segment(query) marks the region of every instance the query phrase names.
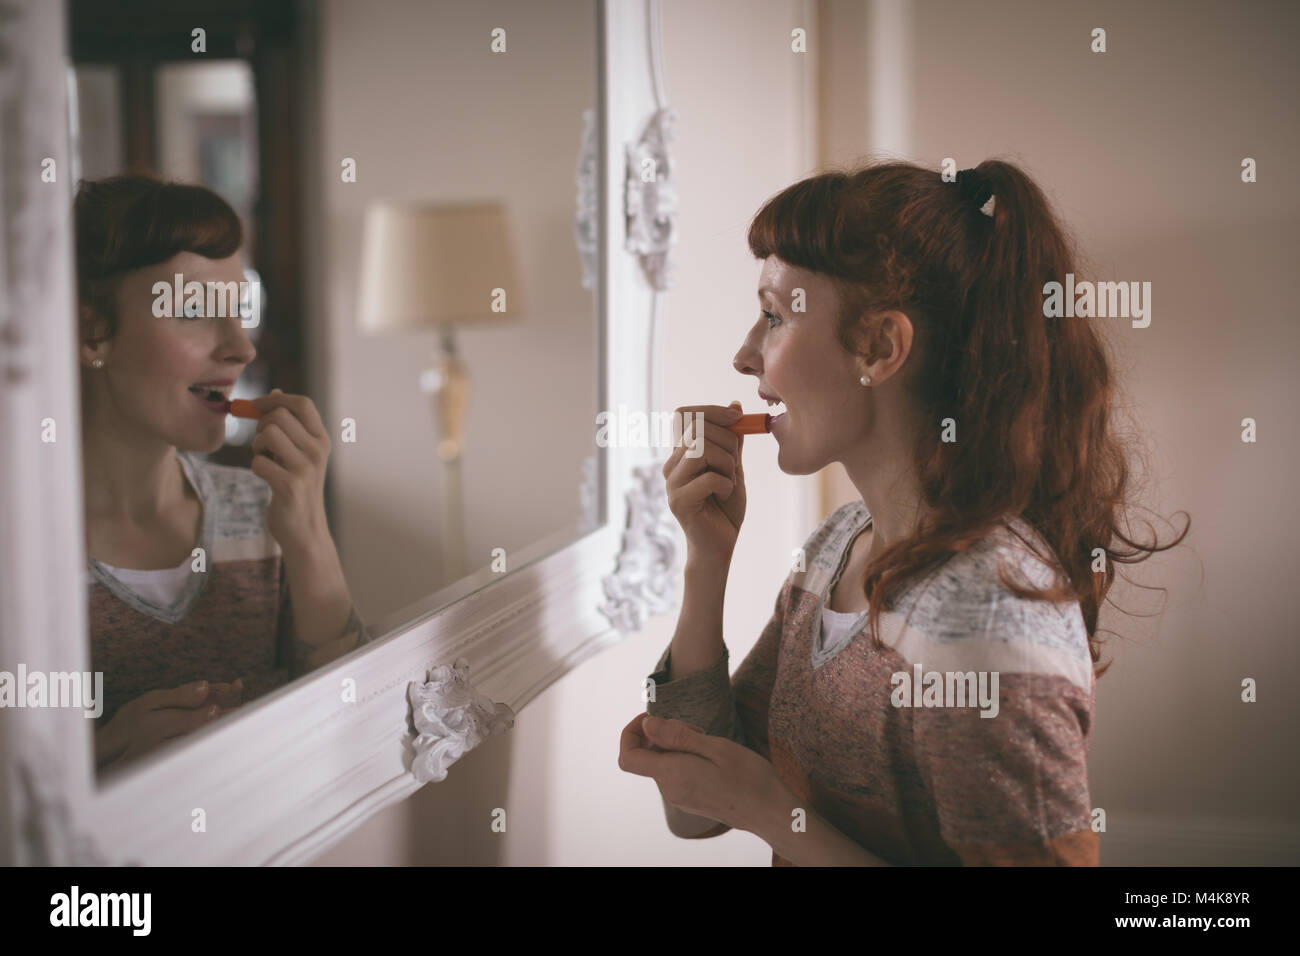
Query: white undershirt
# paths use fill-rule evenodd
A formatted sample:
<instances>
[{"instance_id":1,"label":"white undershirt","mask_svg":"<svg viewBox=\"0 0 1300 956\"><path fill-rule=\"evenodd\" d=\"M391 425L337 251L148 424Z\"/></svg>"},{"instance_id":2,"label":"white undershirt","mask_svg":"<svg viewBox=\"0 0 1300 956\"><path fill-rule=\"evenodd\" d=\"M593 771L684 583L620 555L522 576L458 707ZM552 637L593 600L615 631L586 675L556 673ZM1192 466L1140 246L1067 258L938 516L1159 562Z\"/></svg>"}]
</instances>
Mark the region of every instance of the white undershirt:
<instances>
[{"instance_id":1,"label":"white undershirt","mask_svg":"<svg viewBox=\"0 0 1300 956\"><path fill-rule=\"evenodd\" d=\"M136 569L125 569L102 565L108 572L130 590L141 597L164 606L171 606L178 600L179 596L192 577L191 558L187 556L177 568L144 570Z\"/></svg>"},{"instance_id":2,"label":"white undershirt","mask_svg":"<svg viewBox=\"0 0 1300 956\"><path fill-rule=\"evenodd\" d=\"M819 638L819 652L826 652L844 643L865 619L868 611L854 612L836 612L823 605Z\"/></svg>"},{"instance_id":3,"label":"white undershirt","mask_svg":"<svg viewBox=\"0 0 1300 956\"><path fill-rule=\"evenodd\" d=\"M176 568L146 570L119 568L99 562L103 568L135 594L168 608L175 603L193 575L191 556L187 556ZM199 495L196 482L183 455L179 457L183 473L191 488ZM87 571L88 582L94 580Z\"/></svg>"}]
</instances>

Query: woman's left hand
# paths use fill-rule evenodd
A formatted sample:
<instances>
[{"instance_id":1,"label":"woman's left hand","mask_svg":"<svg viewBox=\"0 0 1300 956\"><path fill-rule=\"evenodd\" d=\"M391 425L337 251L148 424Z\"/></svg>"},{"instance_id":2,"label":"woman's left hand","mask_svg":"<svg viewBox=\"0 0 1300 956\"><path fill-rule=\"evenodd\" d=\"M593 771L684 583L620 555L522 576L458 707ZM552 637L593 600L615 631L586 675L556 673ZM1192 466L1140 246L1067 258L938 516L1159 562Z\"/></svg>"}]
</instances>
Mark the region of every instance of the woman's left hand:
<instances>
[{"instance_id":1,"label":"woman's left hand","mask_svg":"<svg viewBox=\"0 0 1300 956\"><path fill-rule=\"evenodd\" d=\"M262 413L252 445L254 455L251 466L253 473L267 482L273 493L266 517L267 528L285 552L308 552L317 547L328 532L324 503L324 484L331 443L315 404L306 396L286 394L274 388L270 394L251 401Z\"/></svg>"},{"instance_id":2,"label":"woman's left hand","mask_svg":"<svg viewBox=\"0 0 1300 956\"><path fill-rule=\"evenodd\" d=\"M641 714L623 729L620 744L619 766L624 771L654 778L665 800L683 812L704 817L760 836L768 821L775 819L781 804L795 805L796 800L777 775L772 764L752 750L724 737L706 734L699 728L682 721L651 717Z\"/></svg>"}]
</instances>

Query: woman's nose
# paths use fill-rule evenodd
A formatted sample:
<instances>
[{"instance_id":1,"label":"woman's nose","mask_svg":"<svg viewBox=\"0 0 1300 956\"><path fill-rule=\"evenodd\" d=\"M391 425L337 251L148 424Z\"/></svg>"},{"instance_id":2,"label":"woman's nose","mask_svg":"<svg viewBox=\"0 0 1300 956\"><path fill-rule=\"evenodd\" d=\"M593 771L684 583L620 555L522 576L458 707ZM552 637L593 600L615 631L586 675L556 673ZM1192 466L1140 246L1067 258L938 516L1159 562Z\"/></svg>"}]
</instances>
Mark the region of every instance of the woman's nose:
<instances>
[{"instance_id":1,"label":"woman's nose","mask_svg":"<svg viewBox=\"0 0 1300 956\"><path fill-rule=\"evenodd\" d=\"M240 322L236 320L228 338L224 344L224 350L228 357L239 361L246 365L252 362L258 353L244 330Z\"/></svg>"},{"instance_id":2,"label":"woman's nose","mask_svg":"<svg viewBox=\"0 0 1300 956\"><path fill-rule=\"evenodd\" d=\"M761 362L758 352L748 345L744 345L736 354L733 360L733 366L739 373L755 375L759 374L759 366Z\"/></svg>"},{"instance_id":3,"label":"woman's nose","mask_svg":"<svg viewBox=\"0 0 1300 956\"><path fill-rule=\"evenodd\" d=\"M763 321L760 317L753 325L740 348L733 359L733 367L742 374L760 375L762 368L761 351L755 344L762 341L762 325Z\"/></svg>"}]
</instances>

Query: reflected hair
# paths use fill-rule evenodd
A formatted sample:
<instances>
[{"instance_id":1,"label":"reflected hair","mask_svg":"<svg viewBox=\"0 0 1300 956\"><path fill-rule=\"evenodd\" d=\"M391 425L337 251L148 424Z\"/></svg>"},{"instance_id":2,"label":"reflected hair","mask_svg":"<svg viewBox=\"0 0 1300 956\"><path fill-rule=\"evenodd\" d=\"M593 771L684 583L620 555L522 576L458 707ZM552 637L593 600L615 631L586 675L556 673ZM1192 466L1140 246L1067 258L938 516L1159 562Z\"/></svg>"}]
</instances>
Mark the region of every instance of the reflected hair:
<instances>
[{"instance_id":1,"label":"reflected hair","mask_svg":"<svg viewBox=\"0 0 1300 956\"><path fill-rule=\"evenodd\" d=\"M118 279L127 272L164 262L181 252L192 252L210 259L224 259L236 253L242 244L242 227L238 214L222 196L204 186L165 181L148 173L127 173L96 180L81 180L74 202L78 304L89 306L107 325L107 339L116 334L117 318L114 300Z\"/></svg>"}]
</instances>

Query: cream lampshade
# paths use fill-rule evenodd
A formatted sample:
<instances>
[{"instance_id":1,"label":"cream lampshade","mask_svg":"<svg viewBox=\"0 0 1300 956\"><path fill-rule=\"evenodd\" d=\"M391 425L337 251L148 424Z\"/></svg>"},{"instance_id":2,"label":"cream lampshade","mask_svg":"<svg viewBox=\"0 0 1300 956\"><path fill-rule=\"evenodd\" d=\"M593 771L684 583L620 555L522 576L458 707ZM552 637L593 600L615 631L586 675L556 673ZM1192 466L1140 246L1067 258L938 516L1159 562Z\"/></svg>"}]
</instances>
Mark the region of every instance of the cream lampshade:
<instances>
[{"instance_id":1,"label":"cream lampshade","mask_svg":"<svg viewBox=\"0 0 1300 956\"><path fill-rule=\"evenodd\" d=\"M367 333L420 329L449 322L460 324L516 316L525 312L517 278L516 261L503 205L492 203L449 205L382 201L368 207L364 227L360 281L359 329ZM493 312L495 289L505 291L504 312Z\"/></svg>"}]
</instances>

